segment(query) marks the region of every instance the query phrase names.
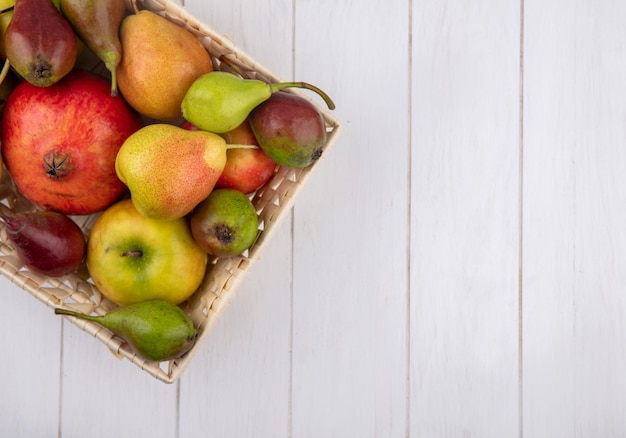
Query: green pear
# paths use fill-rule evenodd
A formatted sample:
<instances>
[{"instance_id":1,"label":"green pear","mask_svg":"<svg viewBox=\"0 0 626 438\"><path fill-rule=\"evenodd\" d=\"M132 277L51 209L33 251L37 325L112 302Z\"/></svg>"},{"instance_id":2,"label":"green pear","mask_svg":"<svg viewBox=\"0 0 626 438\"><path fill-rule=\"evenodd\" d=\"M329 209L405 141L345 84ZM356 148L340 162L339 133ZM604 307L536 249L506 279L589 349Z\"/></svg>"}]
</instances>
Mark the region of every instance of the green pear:
<instances>
[{"instance_id":1,"label":"green pear","mask_svg":"<svg viewBox=\"0 0 626 438\"><path fill-rule=\"evenodd\" d=\"M116 158L115 166L118 177L129 188L132 202L140 213L151 218L165 220L179 219L192 211L194 207L208 196L213 189L226 164L226 141L219 135L200 130L196 131L187 130L177 126L163 123L158 123L145 126L128 137L121 147Z\"/></svg>"},{"instance_id":2,"label":"green pear","mask_svg":"<svg viewBox=\"0 0 626 438\"><path fill-rule=\"evenodd\" d=\"M229 257L241 254L253 244L257 236L259 223L255 207L248 196L236 189L220 188L212 191L210 195L195 208L190 218L190 226L193 238L199 246L209 254L220 257Z\"/></svg>"},{"instance_id":3,"label":"green pear","mask_svg":"<svg viewBox=\"0 0 626 438\"><path fill-rule=\"evenodd\" d=\"M328 95L318 88L305 82L283 82L269 84L259 80L251 79L244 79L231 73L219 71L215 71L202 75L191 84L182 101L181 108L184 119L201 129L216 133L225 133L234 129L244 121L255 107L266 100L275 92L287 88L304 88L314 91L322 97L330 109L334 109L335 105Z\"/></svg>"},{"instance_id":4,"label":"green pear","mask_svg":"<svg viewBox=\"0 0 626 438\"><path fill-rule=\"evenodd\" d=\"M153 361L163 361L179 357L189 350L193 345L197 336L197 330L189 316L178 306L162 300L149 300L118 308L101 316L95 316L83 314L66 309L56 308L54 314L67 315L97 323L108 329L127 342L138 353L146 359Z\"/></svg>"}]
</instances>

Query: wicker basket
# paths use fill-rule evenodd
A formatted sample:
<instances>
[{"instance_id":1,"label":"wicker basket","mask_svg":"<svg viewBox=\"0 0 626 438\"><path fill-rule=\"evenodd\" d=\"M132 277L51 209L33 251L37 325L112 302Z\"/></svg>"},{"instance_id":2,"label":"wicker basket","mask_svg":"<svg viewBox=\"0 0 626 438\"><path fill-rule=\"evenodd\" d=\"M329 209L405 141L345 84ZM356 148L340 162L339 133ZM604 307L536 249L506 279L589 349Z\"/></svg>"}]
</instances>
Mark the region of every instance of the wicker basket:
<instances>
[{"instance_id":1,"label":"wicker basket","mask_svg":"<svg viewBox=\"0 0 626 438\"><path fill-rule=\"evenodd\" d=\"M181 306L192 318L199 331L198 340L192 349L184 356L178 359L160 363L148 361L136 355L126 343L106 329L94 323L69 317L70 321L102 342L116 355L127 359L154 377L166 383L176 382L235 294L240 284L270 238L274 229L288 213L300 190L323 158L306 169L279 168L274 177L253 195L252 199L259 216L259 235L255 243L244 255L232 258L210 260L204 282L195 294ZM84 265L73 275L55 279L42 277L24 267L7 237L4 225L0 225L0 272L17 285L51 308L63 307L86 313L103 314L115 307L93 284ZM279 81L276 76L205 24L200 22L181 6L168 0L136 0L135 5L140 9L149 9L186 28L196 35L211 55L216 70L229 70L234 66L243 76L270 82ZM0 181L0 201L14 212L32 210L33 206L17 192L5 168ZM326 121L328 138L323 157L327 157L327 151L337 138L340 131L340 123L318 105ZM87 235L98 215L72 216ZM81 65L106 75L106 68L94 58L86 58ZM132 2L127 0L128 11L132 11Z\"/></svg>"}]
</instances>

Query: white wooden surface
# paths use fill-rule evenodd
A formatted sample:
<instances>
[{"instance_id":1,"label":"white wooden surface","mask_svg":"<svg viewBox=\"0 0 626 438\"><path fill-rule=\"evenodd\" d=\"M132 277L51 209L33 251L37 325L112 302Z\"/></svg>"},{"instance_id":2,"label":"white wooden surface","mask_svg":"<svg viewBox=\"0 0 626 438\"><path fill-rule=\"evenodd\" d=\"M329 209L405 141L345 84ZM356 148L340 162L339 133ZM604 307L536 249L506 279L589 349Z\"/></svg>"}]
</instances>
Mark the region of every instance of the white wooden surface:
<instances>
[{"instance_id":1,"label":"white wooden surface","mask_svg":"<svg viewBox=\"0 0 626 438\"><path fill-rule=\"evenodd\" d=\"M615 0L241 0L231 2L185 0L185 6L203 21L232 38L244 50L285 79L307 80L324 88L337 101L336 115L345 125L341 138L300 196L293 211L180 381L167 386L109 353L102 345L5 280L0 280L0 352L0 422L3 437L408 437L583 437L626 437L626 60L626 2Z\"/></svg>"}]
</instances>

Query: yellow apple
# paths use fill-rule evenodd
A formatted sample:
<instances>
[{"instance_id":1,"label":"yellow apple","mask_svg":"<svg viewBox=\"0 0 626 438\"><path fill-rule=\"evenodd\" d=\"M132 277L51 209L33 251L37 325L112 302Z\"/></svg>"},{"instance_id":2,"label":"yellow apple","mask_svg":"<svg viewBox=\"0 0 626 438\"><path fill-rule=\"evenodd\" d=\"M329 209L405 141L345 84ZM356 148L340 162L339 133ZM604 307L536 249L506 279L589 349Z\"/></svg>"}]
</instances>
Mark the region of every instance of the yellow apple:
<instances>
[{"instance_id":1,"label":"yellow apple","mask_svg":"<svg viewBox=\"0 0 626 438\"><path fill-rule=\"evenodd\" d=\"M87 256L87 267L93 282L108 299L117 304L123 306L151 299L160 299L175 304L182 303L196 291L204 277L207 265L207 254L194 241L186 219L163 221L146 217L138 212L131 201L127 199L118 202L105 210L95 222L88 239Z\"/></svg>"}]
</instances>

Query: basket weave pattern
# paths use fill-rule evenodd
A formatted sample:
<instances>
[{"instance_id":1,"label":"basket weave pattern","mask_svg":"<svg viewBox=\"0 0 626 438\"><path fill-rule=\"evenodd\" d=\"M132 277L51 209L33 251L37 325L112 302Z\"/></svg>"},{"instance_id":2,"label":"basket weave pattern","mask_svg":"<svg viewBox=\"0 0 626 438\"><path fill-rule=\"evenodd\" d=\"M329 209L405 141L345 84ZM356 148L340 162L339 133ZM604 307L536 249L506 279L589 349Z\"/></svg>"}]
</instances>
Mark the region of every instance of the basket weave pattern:
<instances>
[{"instance_id":1,"label":"basket weave pattern","mask_svg":"<svg viewBox=\"0 0 626 438\"><path fill-rule=\"evenodd\" d=\"M299 191L321 159L313 165L304 169L279 168L273 178L251 197L259 217L259 235L253 246L240 257L210 259L204 282L192 297L181 306L190 315L199 331L198 340L192 349L183 357L163 363L150 362L135 354L126 343L106 329L92 322L69 317L68 320L106 345L114 354L127 359L154 377L166 383L172 383L178 379L209 332L232 299L245 276L270 239L272 232L286 215L293 204ZM85 313L102 314L116 307L91 282L86 266L82 265L77 273L61 278L47 278L29 271L22 263L8 239L4 225L0 223L0 273L17 285L51 308L64 307ZM280 81L272 73L240 50L229 40L221 36L208 26L200 22L179 5L167 0L135 0L138 9L148 9L189 30L198 37L211 56L216 70L230 71L234 68L245 77L271 82ZM33 210L34 206L18 193L7 171L3 169L0 185L0 197L1 207L16 212ZM320 107L326 123L328 138L323 159L339 134L341 124ZM72 217L87 236L98 214ZM106 76L106 68L98 61L93 61L91 65L82 65ZM132 11L132 3L127 0L128 11ZM229 63L222 62L226 57Z\"/></svg>"}]
</instances>

